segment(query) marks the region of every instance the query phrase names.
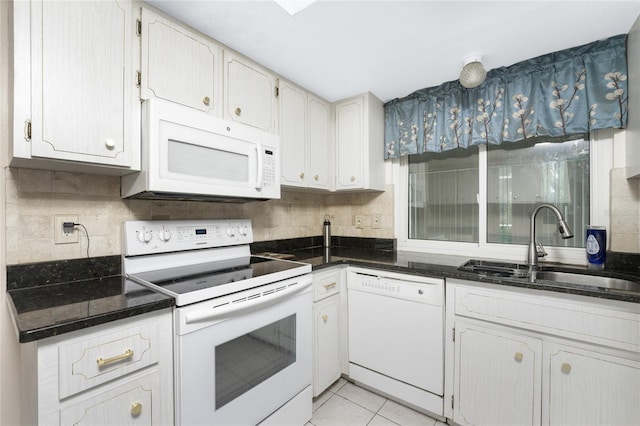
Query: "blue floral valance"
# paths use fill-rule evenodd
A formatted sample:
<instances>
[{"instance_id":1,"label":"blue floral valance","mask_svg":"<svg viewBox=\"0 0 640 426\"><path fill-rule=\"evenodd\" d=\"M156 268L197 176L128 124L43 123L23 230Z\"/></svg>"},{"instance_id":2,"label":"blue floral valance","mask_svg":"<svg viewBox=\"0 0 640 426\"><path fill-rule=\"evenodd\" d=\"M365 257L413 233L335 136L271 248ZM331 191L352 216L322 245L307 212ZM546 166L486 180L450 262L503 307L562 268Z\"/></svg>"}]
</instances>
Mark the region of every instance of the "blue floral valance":
<instances>
[{"instance_id":1,"label":"blue floral valance","mask_svg":"<svg viewBox=\"0 0 640 426\"><path fill-rule=\"evenodd\" d=\"M466 89L456 80L435 87L419 90L404 98L393 100L385 104L385 158L396 158L403 155L442 151L479 144L498 144L542 136L559 137L607 128L625 128L627 123L627 82L626 35L622 34L600 41L538 57L506 67L490 70L484 83L474 89Z\"/></svg>"}]
</instances>

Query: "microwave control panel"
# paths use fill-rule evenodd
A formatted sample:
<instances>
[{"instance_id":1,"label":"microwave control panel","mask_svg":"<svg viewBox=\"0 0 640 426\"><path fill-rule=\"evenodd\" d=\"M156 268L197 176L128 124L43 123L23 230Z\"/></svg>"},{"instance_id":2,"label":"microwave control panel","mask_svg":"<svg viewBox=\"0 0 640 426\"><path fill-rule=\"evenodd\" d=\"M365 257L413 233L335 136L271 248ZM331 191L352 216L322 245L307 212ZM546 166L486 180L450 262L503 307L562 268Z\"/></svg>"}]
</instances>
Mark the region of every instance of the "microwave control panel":
<instances>
[{"instance_id":1,"label":"microwave control panel","mask_svg":"<svg viewBox=\"0 0 640 426\"><path fill-rule=\"evenodd\" d=\"M263 152L263 186L271 186L276 184L277 172L277 168L276 157L274 151L270 149L265 149Z\"/></svg>"},{"instance_id":2,"label":"microwave control panel","mask_svg":"<svg viewBox=\"0 0 640 426\"><path fill-rule=\"evenodd\" d=\"M147 221L128 221L124 223L123 236L124 252L128 256L163 253L214 247L219 247L248 244L253 241L251 221L247 219L240 220L203 220Z\"/></svg>"}]
</instances>

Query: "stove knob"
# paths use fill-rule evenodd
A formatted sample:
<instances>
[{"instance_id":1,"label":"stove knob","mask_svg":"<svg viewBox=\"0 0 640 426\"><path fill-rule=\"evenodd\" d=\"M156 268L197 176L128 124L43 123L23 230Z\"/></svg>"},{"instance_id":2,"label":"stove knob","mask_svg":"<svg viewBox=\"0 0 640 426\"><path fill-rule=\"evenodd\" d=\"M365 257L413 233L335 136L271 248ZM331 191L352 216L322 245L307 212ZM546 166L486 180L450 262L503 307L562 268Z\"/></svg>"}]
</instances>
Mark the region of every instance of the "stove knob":
<instances>
[{"instance_id":1,"label":"stove knob","mask_svg":"<svg viewBox=\"0 0 640 426\"><path fill-rule=\"evenodd\" d=\"M227 229L227 233L229 237L235 237L236 232L236 228L234 227L229 226Z\"/></svg>"},{"instance_id":2,"label":"stove knob","mask_svg":"<svg viewBox=\"0 0 640 426\"><path fill-rule=\"evenodd\" d=\"M247 225L240 225L239 227L239 231L240 235L245 236L247 236L248 230L248 229Z\"/></svg>"},{"instance_id":3,"label":"stove knob","mask_svg":"<svg viewBox=\"0 0 640 426\"><path fill-rule=\"evenodd\" d=\"M142 231L138 231L137 233L137 237L139 241L145 244L149 243L151 241L152 237L152 231L150 230L144 230Z\"/></svg>"},{"instance_id":4,"label":"stove knob","mask_svg":"<svg viewBox=\"0 0 640 426\"><path fill-rule=\"evenodd\" d=\"M159 239L162 241L166 242L170 240L172 236L171 232L167 229L163 229L159 234Z\"/></svg>"}]
</instances>

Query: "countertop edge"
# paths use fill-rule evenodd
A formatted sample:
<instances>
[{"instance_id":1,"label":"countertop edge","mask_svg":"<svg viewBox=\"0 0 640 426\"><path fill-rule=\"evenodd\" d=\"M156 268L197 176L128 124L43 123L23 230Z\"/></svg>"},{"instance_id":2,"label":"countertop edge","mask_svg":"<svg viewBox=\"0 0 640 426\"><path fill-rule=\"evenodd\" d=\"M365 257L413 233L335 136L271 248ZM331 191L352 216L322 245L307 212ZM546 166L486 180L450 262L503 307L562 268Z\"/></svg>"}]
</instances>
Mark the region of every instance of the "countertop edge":
<instances>
[{"instance_id":1,"label":"countertop edge","mask_svg":"<svg viewBox=\"0 0 640 426\"><path fill-rule=\"evenodd\" d=\"M524 288L558 293L571 294L599 299L617 300L623 302L640 303L640 295L621 292L609 291L600 288L588 289L579 288L579 286L563 285L537 282L533 283L521 279L507 278L488 276L462 271L456 267L425 264L421 267L413 266L393 265L382 261L355 259L341 259L311 266L313 272L328 268L338 266L353 266L377 269L393 272L447 279L452 278L475 282L480 284L485 283L509 287ZM298 261L305 262L304 258Z\"/></svg>"}]
</instances>

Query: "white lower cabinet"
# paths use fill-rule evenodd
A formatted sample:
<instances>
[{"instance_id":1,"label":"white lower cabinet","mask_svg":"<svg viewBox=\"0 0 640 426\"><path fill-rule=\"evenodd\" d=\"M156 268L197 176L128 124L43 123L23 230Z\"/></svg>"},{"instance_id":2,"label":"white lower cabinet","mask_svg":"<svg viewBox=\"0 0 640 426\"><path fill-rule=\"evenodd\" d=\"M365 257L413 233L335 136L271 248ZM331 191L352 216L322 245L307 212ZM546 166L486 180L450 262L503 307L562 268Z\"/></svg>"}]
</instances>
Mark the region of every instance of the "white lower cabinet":
<instances>
[{"instance_id":1,"label":"white lower cabinet","mask_svg":"<svg viewBox=\"0 0 640 426\"><path fill-rule=\"evenodd\" d=\"M61 335L22 345L22 365L24 381L22 417L25 424L67 425L168 425L174 424L173 407L173 352L172 311L168 309L157 312L141 315Z\"/></svg>"},{"instance_id":2,"label":"white lower cabinet","mask_svg":"<svg viewBox=\"0 0 640 426\"><path fill-rule=\"evenodd\" d=\"M159 392L160 384L160 373L156 370L122 385L101 393L94 397L83 400L60 410L60 424L65 425L150 425L157 424L160 417L158 404L160 395L153 395Z\"/></svg>"},{"instance_id":3,"label":"white lower cabinet","mask_svg":"<svg viewBox=\"0 0 640 426\"><path fill-rule=\"evenodd\" d=\"M344 281L342 277L345 268L339 267L313 273L314 292L313 319L313 397L317 396L339 379L343 371L343 357L344 340L346 332L345 328L342 298Z\"/></svg>"},{"instance_id":4,"label":"white lower cabinet","mask_svg":"<svg viewBox=\"0 0 640 426\"><path fill-rule=\"evenodd\" d=\"M488 327L463 321L456 321L455 333L456 351L455 369L456 373L454 410L455 422L462 425L540 425L541 403L541 386L542 340L514 334L497 327Z\"/></svg>"},{"instance_id":5,"label":"white lower cabinet","mask_svg":"<svg viewBox=\"0 0 640 426\"><path fill-rule=\"evenodd\" d=\"M450 398L451 406L445 408L445 416L462 425L637 425L640 418L640 312L638 304L590 297L509 287L451 279L447 281L446 328L452 337L446 341L445 356L447 364L445 398Z\"/></svg>"},{"instance_id":6,"label":"white lower cabinet","mask_svg":"<svg viewBox=\"0 0 640 426\"><path fill-rule=\"evenodd\" d=\"M548 379L547 389L548 393L547 424L552 425L637 425L640 421L640 362L621 356L610 355L593 345L582 345L578 347L555 344L545 345L544 361Z\"/></svg>"}]
</instances>

